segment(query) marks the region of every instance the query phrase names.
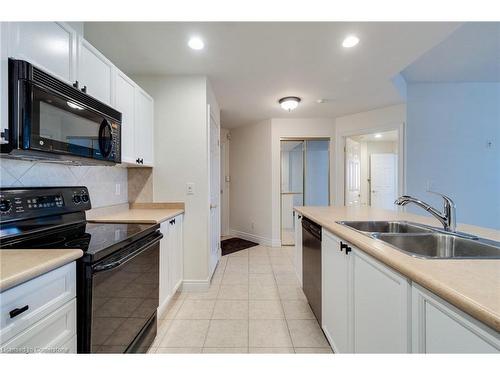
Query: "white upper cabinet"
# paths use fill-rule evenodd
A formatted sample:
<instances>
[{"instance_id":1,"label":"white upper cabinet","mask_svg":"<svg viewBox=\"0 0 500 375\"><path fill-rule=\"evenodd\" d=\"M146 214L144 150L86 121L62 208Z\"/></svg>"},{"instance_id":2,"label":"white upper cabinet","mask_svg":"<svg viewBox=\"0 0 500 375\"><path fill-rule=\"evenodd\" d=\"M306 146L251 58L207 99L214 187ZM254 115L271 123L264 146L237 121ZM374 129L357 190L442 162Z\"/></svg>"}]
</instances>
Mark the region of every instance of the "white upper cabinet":
<instances>
[{"instance_id":1,"label":"white upper cabinet","mask_svg":"<svg viewBox=\"0 0 500 375\"><path fill-rule=\"evenodd\" d=\"M87 93L92 96L108 105L111 105L111 87L113 64L87 41L80 36L78 46L78 72L77 79L79 83L79 88L83 90L85 87Z\"/></svg>"},{"instance_id":2,"label":"white upper cabinet","mask_svg":"<svg viewBox=\"0 0 500 375\"><path fill-rule=\"evenodd\" d=\"M8 56L28 61L36 66L65 81L71 83L75 80L77 35L75 31L66 24L58 22L17 22L8 24L9 44Z\"/></svg>"},{"instance_id":3,"label":"white upper cabinet","mask_svg":"<svg viewBox=\"0 0 500 375\"><path fill-rule=\"evenodd\" d=\"M121 154L122 162L127 163L136 163L135 148L134 149L135 130L134 126L135 102L135 83L127 77L124 73L115 68L114 71L114 107L122 113L121 134Z\"/></svg>"},{"instance_id":4,"label":"white upper cabinet","mask_svg":"<svg viewBox=\"0 0 500 375\"><path fill-rule=\"evenodd\" d=\"M154 130L153 123L154 122L153 115L153 111L154 107L153 100L144 90L137 86L135 93L135 154L139 160L139 164L143 166L153 166L154 161L153 142L153 134Z\"/></svg>"}]
</instances>

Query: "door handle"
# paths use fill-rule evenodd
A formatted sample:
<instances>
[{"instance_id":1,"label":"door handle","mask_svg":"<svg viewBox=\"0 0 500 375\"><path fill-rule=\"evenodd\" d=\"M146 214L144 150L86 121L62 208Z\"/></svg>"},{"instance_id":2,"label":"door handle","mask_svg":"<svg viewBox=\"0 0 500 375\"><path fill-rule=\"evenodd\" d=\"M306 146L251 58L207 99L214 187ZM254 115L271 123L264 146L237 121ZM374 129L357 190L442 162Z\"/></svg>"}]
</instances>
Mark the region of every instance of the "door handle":
<instances>
[{"instance_id":1,"label":"door handle","mask_svg":"<svg viewBox=\"0 0 500 375\"><path fill-rule=\"evenodd\" d=\"M216 207L218 206L214 204L210 204L210 209L218 208Z\"/></svg>"}]
</instances>

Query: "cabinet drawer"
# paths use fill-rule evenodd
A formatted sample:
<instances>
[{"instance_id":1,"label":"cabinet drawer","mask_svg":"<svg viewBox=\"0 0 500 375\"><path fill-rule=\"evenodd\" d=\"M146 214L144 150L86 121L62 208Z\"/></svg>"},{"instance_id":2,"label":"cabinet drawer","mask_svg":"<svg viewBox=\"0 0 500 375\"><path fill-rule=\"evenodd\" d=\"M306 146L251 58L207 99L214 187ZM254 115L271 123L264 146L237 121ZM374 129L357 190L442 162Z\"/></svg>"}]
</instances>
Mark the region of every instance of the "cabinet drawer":
<instances>
[{"instance_id":1,"label":"cabinet drawer","mask_svg":"<svg viewBox=\"0 0 500 375\"><path fill-rule=\"evenodd\" d=\"M0 294L0 344L4 343L27 328L54 311L72 299L76 297L76 271L75 262L73 262L19 285ZM11 318L10 312L16 309L21 309L26 307L29 306L26 310L18 315Z\"/></svg>"},{"instance_id":2,"label":"cabinet drawer","mask_svg":"<svg viewBox=\"0 0 500 375\"><path fill-rule=\"evenodd\" d=\"M76 337L76 299L72 299L71 301L36 323L24 331L2 346L1 352L6 353L53 353L68 352L72 347L71 338Z\"/></svg>"}]
</instances>

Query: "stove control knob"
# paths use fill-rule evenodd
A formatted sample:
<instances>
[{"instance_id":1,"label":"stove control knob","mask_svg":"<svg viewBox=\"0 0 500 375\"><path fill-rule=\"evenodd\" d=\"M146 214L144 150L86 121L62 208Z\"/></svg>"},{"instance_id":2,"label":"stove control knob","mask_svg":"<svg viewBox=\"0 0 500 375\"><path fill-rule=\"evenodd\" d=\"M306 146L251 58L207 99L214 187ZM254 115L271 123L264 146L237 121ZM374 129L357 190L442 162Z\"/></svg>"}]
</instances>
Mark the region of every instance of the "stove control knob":
<instances>
[{"instance_id":1,"label":"stove control knob","mask_svg":"<svg viewBox=\"0 0 500 375\"><path fill-rule=\"evenodd\" d=\"M87 203L89 200L89 195L84 193L84 194L81 195L81 199L83 203Z\"/></svg>"},{"instance_id":2,"label":"stove control knob","mask_svg":"<svg viewBox=\"0 0 500 375\"><path fill-rule=\"evenodd\" d=\"M75 204L80 204L81 202L81 196L76 194L74 194L72 199Z\"/></svg>"},{"instance_id":3,"label":"stove control knob","mask_svg":"<svg viewBox=\"0 0 500 375\"><path fill-rule=\"evenodd\" d=\"M0 202L0 213L5 214L10 212L12 207L12 205L10 201L6 199L1 199Z\"/></svg>"}]
</instances>

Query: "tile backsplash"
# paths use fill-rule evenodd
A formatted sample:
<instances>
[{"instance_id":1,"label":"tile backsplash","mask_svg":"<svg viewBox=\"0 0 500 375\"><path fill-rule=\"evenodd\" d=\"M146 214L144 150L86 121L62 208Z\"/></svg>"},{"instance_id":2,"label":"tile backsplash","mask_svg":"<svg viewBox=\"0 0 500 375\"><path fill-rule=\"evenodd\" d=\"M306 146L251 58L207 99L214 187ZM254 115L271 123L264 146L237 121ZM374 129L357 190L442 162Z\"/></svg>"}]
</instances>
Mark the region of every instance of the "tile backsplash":
<instances>
[{"instance_id":1,"label":"tile backsplash","mask_svg":"<svg viewBox=\"0 0 500 375\"><path fill-rule=\"evenodd\" d=\"M126 203L128 202L127 168L115 166L70 166L62 164L35 162L0 158L0 187L57 186L86 186L89 190L92 206L94 208Z\"/></svg>"}]
</instances>

